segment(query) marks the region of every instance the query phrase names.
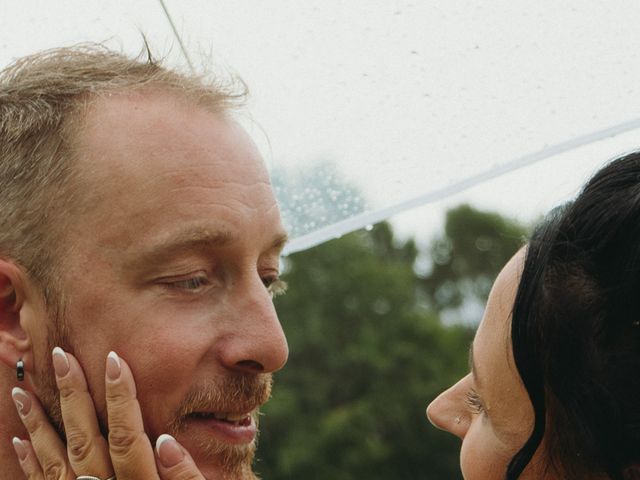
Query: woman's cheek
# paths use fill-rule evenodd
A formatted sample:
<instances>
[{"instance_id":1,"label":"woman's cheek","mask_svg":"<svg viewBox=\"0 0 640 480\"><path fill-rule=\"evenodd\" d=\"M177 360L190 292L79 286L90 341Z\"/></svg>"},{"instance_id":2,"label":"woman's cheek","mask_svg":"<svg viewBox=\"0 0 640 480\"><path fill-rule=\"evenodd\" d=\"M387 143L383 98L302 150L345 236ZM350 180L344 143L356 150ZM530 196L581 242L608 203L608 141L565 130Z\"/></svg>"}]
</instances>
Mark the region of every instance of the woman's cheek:
<instances>
[{"instance_id":1,"label":"woman's cheek","mask_svg":"<svg viewBox=\"0 0 640 480\"><path fill-rule=\"evenodd\" d=\"M496 437L492 431L489 422L481 418L475 418L472 423L463 440L460 455L460 462L462 474L465 480L493 480L504 478L508 464L512 458L504 452L504 445Z\"/></svg>"}]
</instances>

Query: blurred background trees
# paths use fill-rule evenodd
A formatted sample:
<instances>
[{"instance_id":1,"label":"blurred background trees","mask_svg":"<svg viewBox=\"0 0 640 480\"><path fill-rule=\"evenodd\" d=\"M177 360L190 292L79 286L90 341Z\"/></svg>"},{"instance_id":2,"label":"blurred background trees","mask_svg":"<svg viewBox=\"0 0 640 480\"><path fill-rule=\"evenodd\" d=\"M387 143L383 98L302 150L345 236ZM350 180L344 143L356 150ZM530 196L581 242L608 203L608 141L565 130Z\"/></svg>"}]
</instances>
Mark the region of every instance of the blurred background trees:
<instances>
[{"instance_id":1,"label":"blurred background trees","mask_svg":"<svg viewBox=\"0 0 640 480\"><path fill-rule=\"evenodd\" d=\"M413 479L459 479L459 440L432 427L425 418L426 404L467 372L467 351L482 313L479 305L485 301L494 277L523 242L527 228L510 219L463 204L447 213L444 232L422 253L412 240L398 243L389 224L384 223L285 258L285 277L290 291L275 302L290 345L290 358L286 368L277 374L273 398L265 408L256 470L267 480L298 479L312 480ZM418 274L414 266L420 253L432 260L429 271Z\"/></svg>"}]
</instances>

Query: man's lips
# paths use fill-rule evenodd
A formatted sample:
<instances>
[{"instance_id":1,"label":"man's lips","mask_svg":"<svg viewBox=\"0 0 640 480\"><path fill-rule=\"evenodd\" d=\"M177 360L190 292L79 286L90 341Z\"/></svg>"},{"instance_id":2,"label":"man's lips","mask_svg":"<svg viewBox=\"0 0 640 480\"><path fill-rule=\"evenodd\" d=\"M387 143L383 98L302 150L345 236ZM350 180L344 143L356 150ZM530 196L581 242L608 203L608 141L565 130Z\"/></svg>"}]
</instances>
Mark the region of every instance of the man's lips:
<instances>
[{"instance_id":1,"label":"man's lips","mask_svg":"<svg viewBox=\"0 0 640 480\"><path fill-rule=\"evenodd\" d=\"M214 419L238 425L239 426L249 426L252 420L250 413L235 413L203 412L194 412L189 416L198 419Z\"/></svg>"},{"instance_id":2,"label":"man's lips","mask_svg":"<svg viewBox=\"0 0 640 480\"><path fill-rule=\"evenodd\" d=\"M187 416L187 425L199 429L204 429L208 435L212 435L222 442L232 444L239 444L250 443L255 439L257 431L257 427L252 414L248 413L210 412L195 412Z\"/></svg>"}]
</instances>

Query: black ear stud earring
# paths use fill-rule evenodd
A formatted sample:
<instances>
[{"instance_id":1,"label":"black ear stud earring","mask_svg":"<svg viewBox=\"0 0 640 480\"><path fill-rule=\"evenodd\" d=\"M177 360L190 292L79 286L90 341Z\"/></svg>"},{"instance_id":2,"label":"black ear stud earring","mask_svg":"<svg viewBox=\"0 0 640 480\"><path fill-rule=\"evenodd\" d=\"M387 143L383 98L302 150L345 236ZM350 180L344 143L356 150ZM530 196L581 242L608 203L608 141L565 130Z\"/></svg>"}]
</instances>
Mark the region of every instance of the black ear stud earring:
<instances>
[{"instance_id":1,"label":"black ear stud earring","mask_svg":"<svg viewBox=\"0 0 640 480\"><path fill-rule=\"evenodd\" d=\"M16 364L16 368L17 378L18 381L23 381L25 376L24 363L22 359L19 359Z\"/></svg>"}]
</instances>

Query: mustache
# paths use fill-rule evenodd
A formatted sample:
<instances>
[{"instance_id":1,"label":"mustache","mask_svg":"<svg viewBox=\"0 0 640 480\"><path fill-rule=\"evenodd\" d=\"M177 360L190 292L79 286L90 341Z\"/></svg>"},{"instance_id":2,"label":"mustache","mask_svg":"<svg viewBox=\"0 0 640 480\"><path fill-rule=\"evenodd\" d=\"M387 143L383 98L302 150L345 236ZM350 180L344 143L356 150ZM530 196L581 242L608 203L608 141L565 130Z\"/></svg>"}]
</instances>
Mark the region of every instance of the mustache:
<instances>
[{"instance_id":1,"label":"mustache","mask_svg":"<svg viewBox=\"0 0 640 480\"><path fill-rule=\"evenodd\" d=\"M196 412L219 412L252 413L269 400L273 382L271 373L254 375L234 374L212 380L206 384L194 386L186 395L174 415L174 428L169 430L177 431L189 415Z\"/></svg>"}]
</instances>

